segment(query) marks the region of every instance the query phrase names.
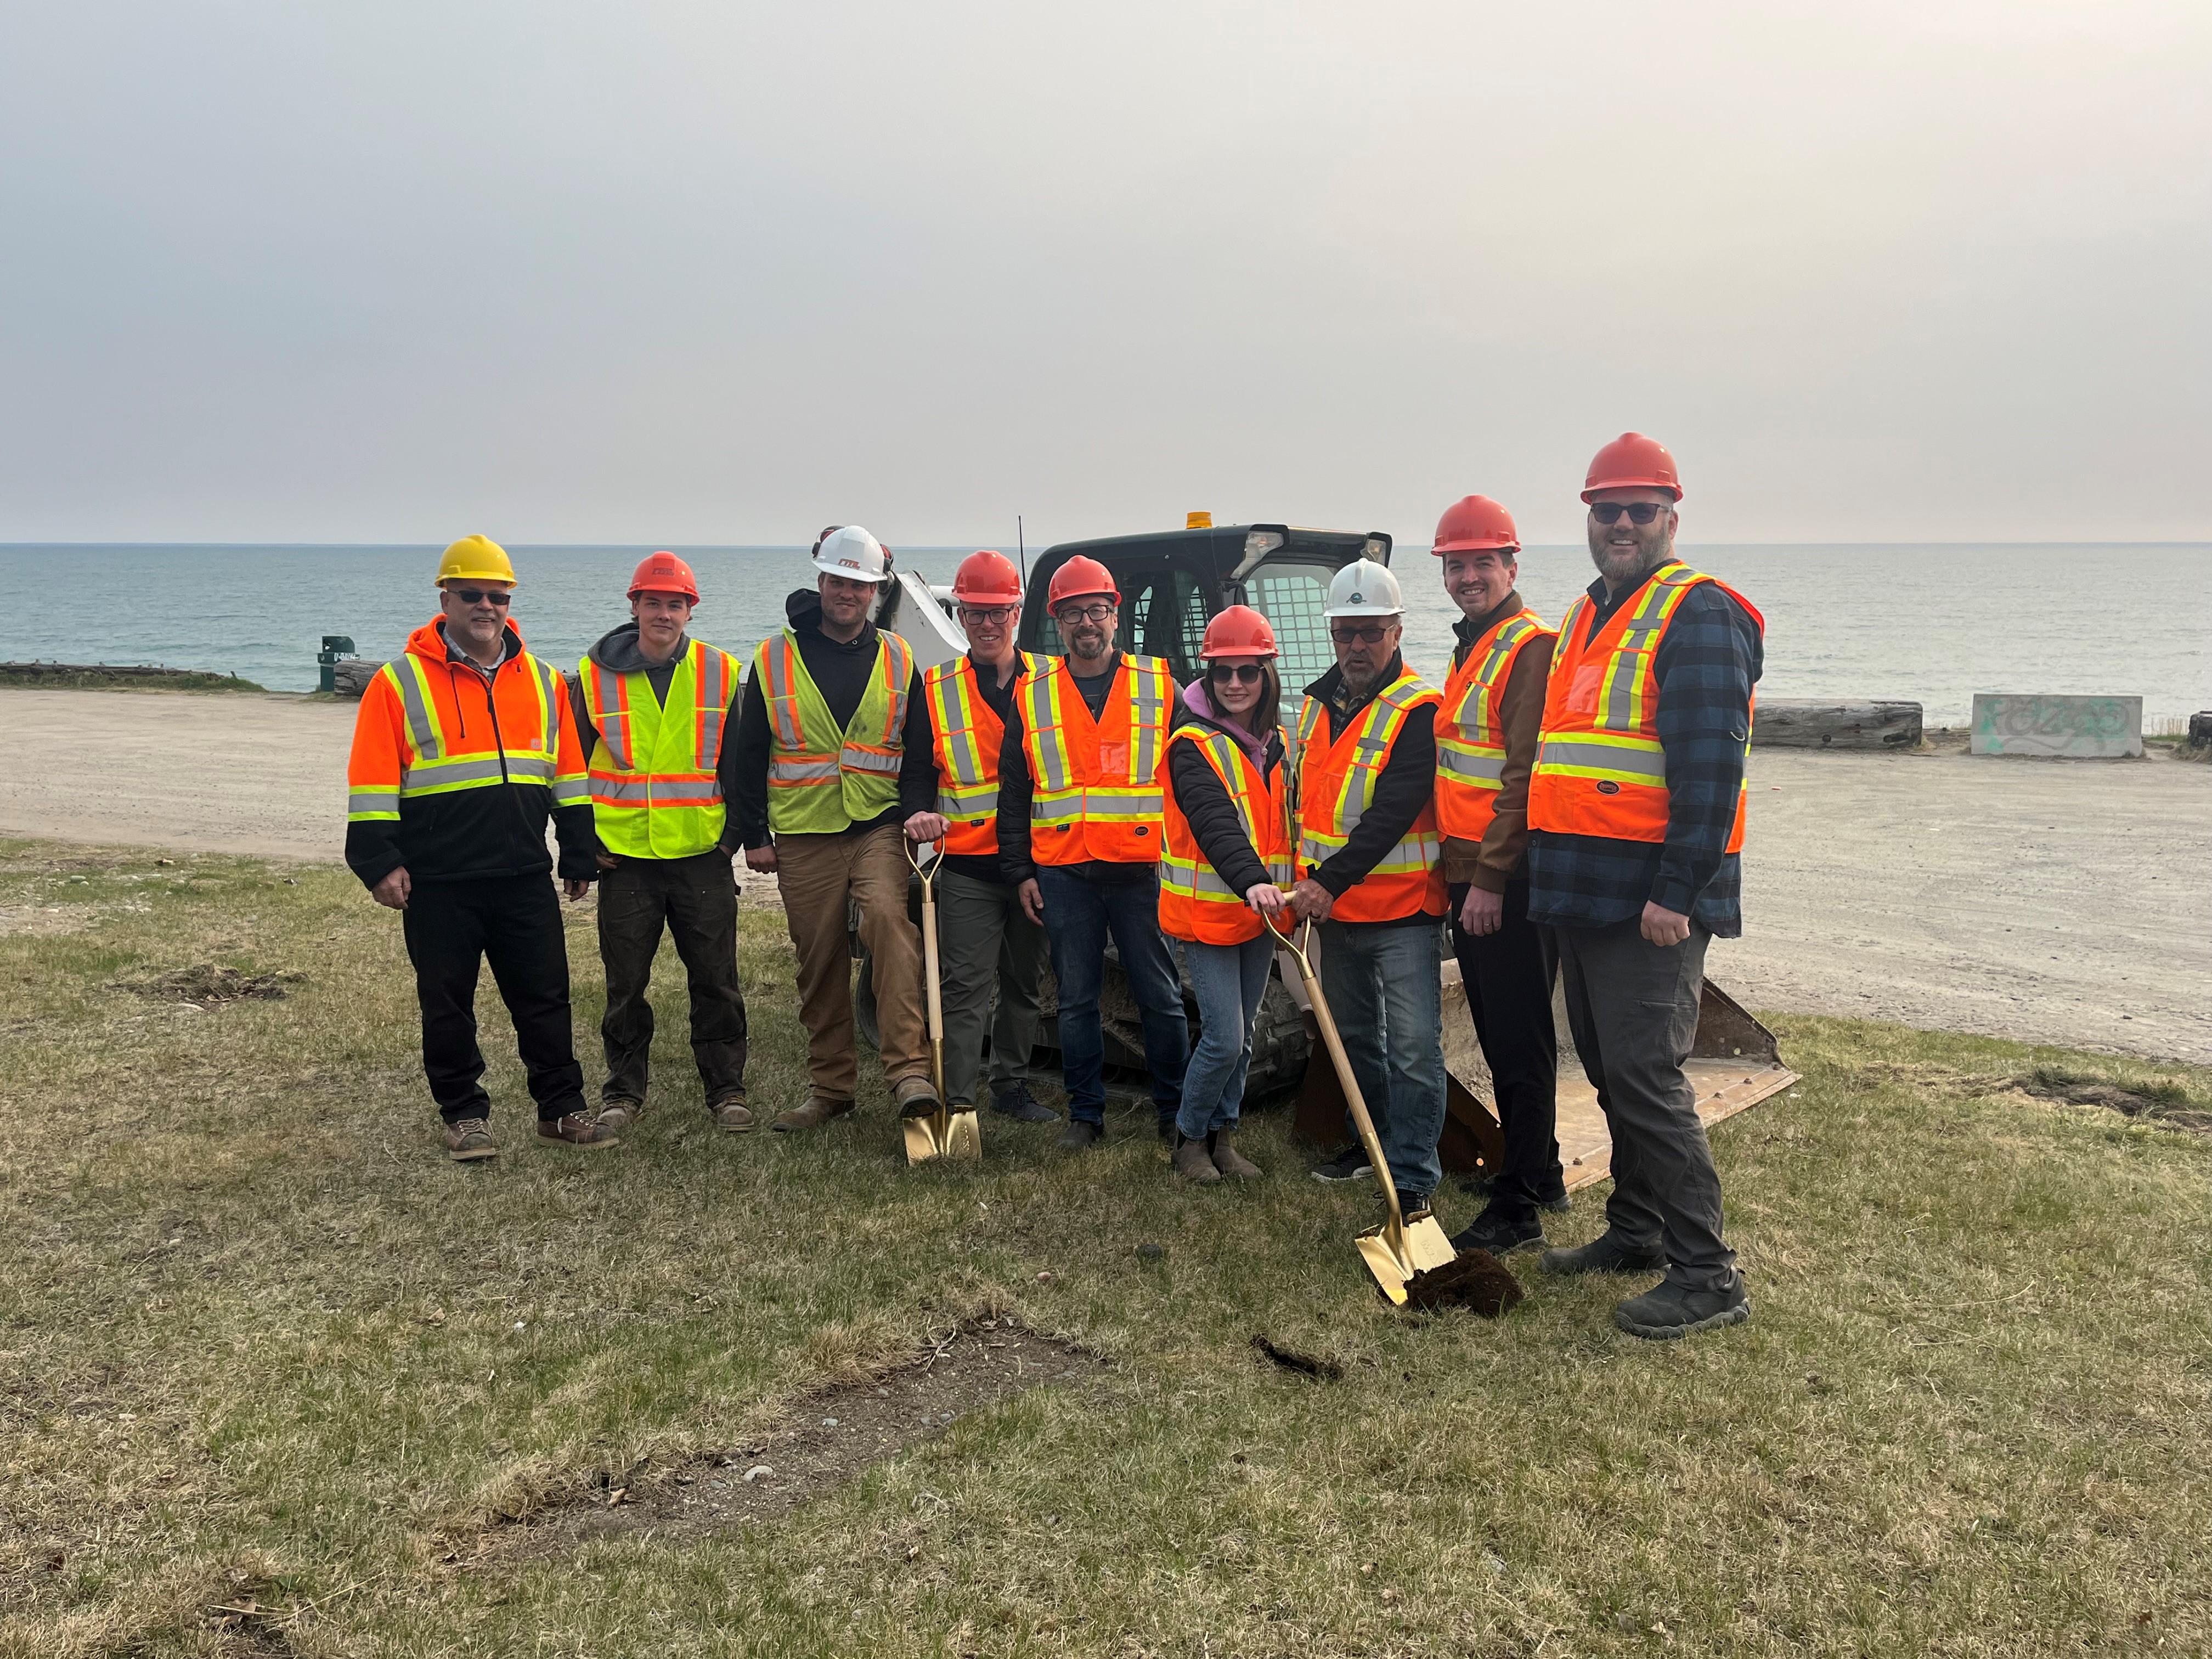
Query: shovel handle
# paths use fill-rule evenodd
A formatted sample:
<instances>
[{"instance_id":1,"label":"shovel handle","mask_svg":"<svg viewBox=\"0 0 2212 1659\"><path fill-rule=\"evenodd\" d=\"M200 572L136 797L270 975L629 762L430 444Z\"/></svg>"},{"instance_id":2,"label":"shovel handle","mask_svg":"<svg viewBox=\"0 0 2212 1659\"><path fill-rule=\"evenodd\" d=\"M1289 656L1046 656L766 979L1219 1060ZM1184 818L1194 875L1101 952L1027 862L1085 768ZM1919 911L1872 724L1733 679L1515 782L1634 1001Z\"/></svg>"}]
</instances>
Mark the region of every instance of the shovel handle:
<instances>
[{"instance_id":1,"label":"shovel handle","mask_svg":"<svg viewBox=\"0 0 2212 1659\"><path fill-rule=\"evenodd\" d=\"M1399 1206L1395 1183L1376 1133L1345 1049L1336 1024L1307 951L1288 930L1276 929L1271 919L1267 925L1285 942L1297 961L1319 1029L1339 1078L1360 1139L1382 1188L1389 1212L1389 1238L1395 1252L1403 1255L1404 1217ZM1307 941L1310 942L1314 923L1309 917L1302 930Z\"/></svg>"}]
</instances>

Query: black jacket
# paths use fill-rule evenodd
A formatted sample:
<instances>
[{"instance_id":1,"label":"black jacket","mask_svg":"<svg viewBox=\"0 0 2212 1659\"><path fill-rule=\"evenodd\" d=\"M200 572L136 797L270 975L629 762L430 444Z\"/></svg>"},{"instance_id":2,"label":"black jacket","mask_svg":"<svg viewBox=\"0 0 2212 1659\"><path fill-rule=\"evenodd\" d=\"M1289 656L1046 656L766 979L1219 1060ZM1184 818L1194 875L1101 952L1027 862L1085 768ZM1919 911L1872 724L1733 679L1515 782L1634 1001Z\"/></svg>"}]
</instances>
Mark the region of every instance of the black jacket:
<instances>
[{"instance_id":1,"label":"black jacket","mask_svg":"<svg viewBox=\"0 0 2212 1659\"><path fill-rule=\"evenodd\" d=\"M866 623L852 642L834 641L820 631L821 606L817 590L795 590L787 599L787 614L803 664L841 730L848 725L866 694L880 636L873 623ZM737 835L748 850L769 845L768 775L773 738L763 691L749 672L741 705L734 762L722 769L723 787ZM842 834L855 835L902 820L903 810L896 804L873 819L849 825ZM731 749L726 736L725 756Z\"/></svg>"},{"instance_id":2,"label":"black jacket","mask_svg":"<svg viewBox=\"0 0 2212 1659\"><path fill-rule=\"evenodd\" d=\"M639 647L637 623L633 621L608 632L587 651L587 656L607 672L620 674L645 673L655 698L665 705L677 662L691 647L688 635L680 641L678 650L667 661L656 665L647 659ZM735 813L726 805L733 797L739 763L739 746L732 736L737 720L725 717L717 762L718 780L726 804L726 825L720 844L722 852L734 854L742 845ZM599 739L583 691L580 677L568 681L572 713L587 765ZM734 714L743 693L741 663L738 683L732 690L728 713Z\"/></svg>"},{"instance_id":3,"label":"black jacket","mask_svg":"<svg viewBox=\"0 0 2212 1659\"><path fill-rule=\"evenodd\" d=\"M1422 810L1432 799L1437 767L1433 706L1424 705L1409 711L1376 781L1370 805L1341 849L1309 873L1336 898L1361 881L1404 838ZM1365 696L1352 698L1345 691L1340 667L1335 667L1306 689L1306 696L1319 698L1324 709L1325 739L1333 744L1344 728L1359 717L1365 706L1404 672L1401 655L1395 655ZM1418 911L1365 926L1435 925L1437 918Z\"/></svg>"},{"instance_id":4,"label":"black jacket","mask_svg":"<svg viewBox=\"0 0 2212 1659\"><path fill-rule=\"evenodd\" d=\"M1245 832L1234 801L1212 765L1194 744L1176 743L1170 748L1169 786L1177 806L1188 820L1201 855L1226 884L1240 895L1256 884L1274 881ZM1263 784L1285 764L1285 757L1279 730L1268 733L1260 774ZM1197 713L1179 700L1171 731L1190 724L1217 731L1229 730L1223 722Z\"/></svg>"}]
</instances>

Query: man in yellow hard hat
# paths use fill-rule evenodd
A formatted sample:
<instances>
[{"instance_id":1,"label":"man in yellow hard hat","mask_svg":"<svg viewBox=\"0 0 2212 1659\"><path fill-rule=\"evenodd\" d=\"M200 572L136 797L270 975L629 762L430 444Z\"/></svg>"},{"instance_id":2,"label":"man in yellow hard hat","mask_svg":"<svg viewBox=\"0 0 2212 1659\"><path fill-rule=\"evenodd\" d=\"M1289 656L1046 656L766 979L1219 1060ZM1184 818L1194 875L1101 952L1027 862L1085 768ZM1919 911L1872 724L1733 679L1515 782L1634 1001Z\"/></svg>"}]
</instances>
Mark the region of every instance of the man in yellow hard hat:
<instances>
[{"instance_id":1,"label":"man in yellow hard hat","mask_svg":"<svg viewBox=\"0 0 2212 1659\"><path fill-rule=\"evenodd\" d=\"M565 940L544 837L550 815L559 845L559 876L569 900L581 899L598 874L592 808L575 727L559 673L528 652L509 616L515 575L506 550L482 536L470 536L447 548L439 570L440 614L410 635L404 653L372 678L359 710L349 769L348 863L380 903L400 911L422 1012L424 1068L454 1162L495 1157L474 1008L480 966L488 959L515 1028L544 1145L601 1148L615 1139L587 1111L574 1048Z\"/></svg>"},{"instance_id":2,"label":"man in yellow hard hat","mask_svg":"<svg viewBox=\"0 0 2212 1659\"><path fill-rule=\"evenodd\" d=\"M750 868L775 874L797 958L801 1020L807 1031L811 1098L772 1121L777 1132L806 1131L854 1110L858 1079L848 915L858 905L860 937L872 956L883 1069L901 1115L925 1115L938 1109L923 1005L921 939L907 906L908 873L899 786L914 656L905 640L877 629L869 614L890 568L885 549L864 528L841 526L826 532L813 549L816 583L787 598L787 628L760 645L741 704L732 800Z\"/></svg>"},{"instance_id":3,"label":"man in yellow hard hat","mask_svg":"<svg viewBox=\"0 0 2212 1659\"><path fill-rule=\"evenodd\" d=\"M582 659L572 698L589 773L601 872L597 926L608 998L600 1030L607 1066L599 1123L623 1133L644 1113L654 1018L647 990L663 935L672 937L688 975L691 1045L708 1109L719 1129L740 1133L755 1127L746 1100L747 1017L737 964L737 902L722 774L735 764L734 715L742 670L735 659L686 632L700 593L692 568L672 551L653 551L635 567L628 592L632 620L602 636Z\"/></svg>"}]
</instances>

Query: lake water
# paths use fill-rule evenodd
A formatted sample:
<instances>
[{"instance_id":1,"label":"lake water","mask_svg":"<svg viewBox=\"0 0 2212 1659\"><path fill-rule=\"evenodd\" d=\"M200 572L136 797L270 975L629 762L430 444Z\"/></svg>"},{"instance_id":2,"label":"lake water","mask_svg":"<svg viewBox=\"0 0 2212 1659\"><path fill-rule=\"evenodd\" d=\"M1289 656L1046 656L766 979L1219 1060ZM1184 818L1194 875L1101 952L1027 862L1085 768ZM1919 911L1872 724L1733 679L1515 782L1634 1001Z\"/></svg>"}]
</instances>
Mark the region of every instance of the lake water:
<instances>
[{"instance_id":1,"label":"lake water","mask_svg":"<svg viewBox=\"0 0 2212 1659\"><path fill-rule=\"evenodd\" d=\"M1975 691L2142 695L2147 723L2212 708L2212 620L2205 599L2212 544L1685 546L1689 562L1739 587L1767 617L1766 696L1899 698L1922 702L1929 724L1966 724ZM436 548L0 544L0 660L146 663L235 673L276 690L313 690L321 635L350 635L364 655L389 656L432 611ZM627 613L622 591L644 547L518 547L518 623L533 648L565 666ZM742 656L782 622L783 595L811 580L803 549L684 548L706 592L695 631ZM1401 546L1395 564L1408 590L1407 657L1436 677L1448 667L1455 610L1440 588L1435 561L1419 546ZM1521 557L1521 592L1553 623L1593 574L1583 548L1528 548ZM964 550L900 550L901 563L945 585Z\"/></svg>"}]
</instances>

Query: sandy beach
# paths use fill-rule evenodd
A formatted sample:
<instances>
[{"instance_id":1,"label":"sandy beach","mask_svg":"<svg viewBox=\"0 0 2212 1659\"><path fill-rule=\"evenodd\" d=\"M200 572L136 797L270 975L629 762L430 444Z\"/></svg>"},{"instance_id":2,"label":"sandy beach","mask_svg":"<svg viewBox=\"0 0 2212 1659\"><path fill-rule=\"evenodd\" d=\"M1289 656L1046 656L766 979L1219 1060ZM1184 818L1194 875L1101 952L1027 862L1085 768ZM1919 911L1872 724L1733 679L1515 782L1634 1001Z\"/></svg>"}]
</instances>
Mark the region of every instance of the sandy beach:
<instances>
[{"instance_id":1,"label":"sandy beach","mask_svg":"<svg viewBox=\"0 0 2212 1659\"><path fill-rule=\"evenodd\" d=\"M2212 768L2165 757L2107 763L1978 759L1961 754L1838 756L1765 749L1753 752L1744 939L1715 944L1708 970L1749 1006L1875 1018L2020 1039L2212 1062L2212 885L2201 878L2212 843ZM0 831L14 835L335 860L342 853L345 757L356 705L277 696L0 690L0 717L12 734L15 761L0 793ZM745 885L772 900L773 882L748 878Z\"/></svg>"}]
</instances>

